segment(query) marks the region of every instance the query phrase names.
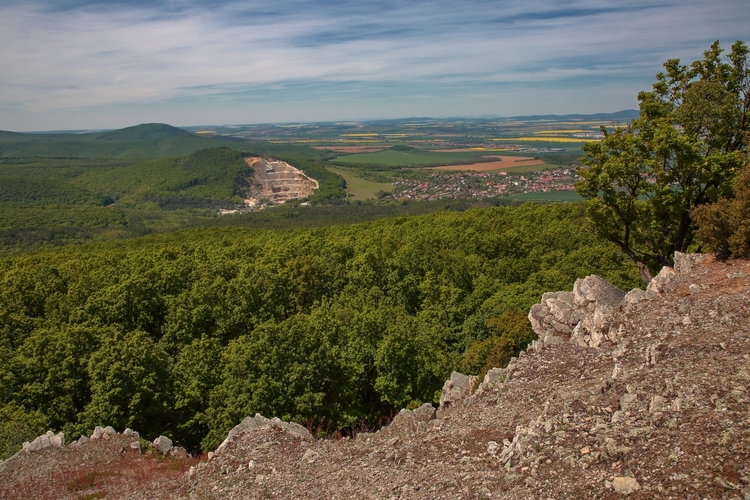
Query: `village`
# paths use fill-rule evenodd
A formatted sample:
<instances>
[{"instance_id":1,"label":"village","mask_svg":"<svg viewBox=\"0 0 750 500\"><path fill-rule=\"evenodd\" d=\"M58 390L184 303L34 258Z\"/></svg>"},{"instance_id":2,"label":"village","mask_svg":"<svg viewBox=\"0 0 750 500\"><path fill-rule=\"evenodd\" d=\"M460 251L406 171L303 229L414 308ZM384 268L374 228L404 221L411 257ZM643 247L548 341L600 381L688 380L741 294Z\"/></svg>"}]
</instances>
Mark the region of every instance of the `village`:
<instances>
[{"instance_id":1,"label":"village","mask_svg":"<svg viewBox=\"0 0 750 500\"><path fill-rule=\"evenodd\" d=\"M392 183L394 187L391 197L398 200L434 200L446 198L487 198L499 196L508 196L532 192L573 191L578 177L574 168L559 168L515 174L503 171L496 173L484 172L432 173L425 177L415 178L399 177Z\"/></svg>"}]
</instances>

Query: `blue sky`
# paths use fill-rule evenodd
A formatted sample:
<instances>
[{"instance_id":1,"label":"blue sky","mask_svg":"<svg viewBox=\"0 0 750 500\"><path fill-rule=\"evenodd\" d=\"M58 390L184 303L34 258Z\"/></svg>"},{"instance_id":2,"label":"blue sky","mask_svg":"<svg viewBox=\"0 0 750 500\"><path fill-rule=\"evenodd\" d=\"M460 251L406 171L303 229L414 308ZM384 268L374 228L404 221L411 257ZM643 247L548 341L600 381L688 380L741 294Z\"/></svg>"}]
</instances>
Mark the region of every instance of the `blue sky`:
<instances>
[{"instance_id":1,"label":"blue sky","mask_svg":"<svg viewBox=\"0 0 750 500\"><path fill-rule=\"evenodd\" d=\"M0 12L0 129L18 131L114 128L147 122L166 122L177 126L348 120L424 116L434 117L612 112L637 107L636 92L649 89L666 58L694 61L717 38L727 50L737 38L750 42L750 7L747 0L694 0L618 1L600 0L418 1L220 0L216 1L2 0Z\"/></svg>"}]
</instances>

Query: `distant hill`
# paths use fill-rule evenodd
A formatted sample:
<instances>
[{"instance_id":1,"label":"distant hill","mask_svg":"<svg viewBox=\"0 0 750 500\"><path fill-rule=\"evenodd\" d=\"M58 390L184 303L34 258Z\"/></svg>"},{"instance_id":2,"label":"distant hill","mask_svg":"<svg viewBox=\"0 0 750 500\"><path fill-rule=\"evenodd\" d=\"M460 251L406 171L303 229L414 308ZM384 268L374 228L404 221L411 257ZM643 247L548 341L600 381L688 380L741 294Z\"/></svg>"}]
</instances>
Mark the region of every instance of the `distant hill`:
<instances>
[{"instance_id":1,"label":"distant hill","mask_svg":"<svg viewBox=\"0 0 750 500\"><path fill-rule=\"evenodd\" d=\"M195 135L183 129L160 123L148 123L116 130L93 135L94 140L120 141L164 139L169 138Z\"/></svg>"},{"instance_id":2,"label":"distant hill","mask_svg":"<svg viewBox=\"0 0 750 500\"><path fill-rule=\"evenodd\" d=\"M505 119L512 120L530 121L539 120L554 120L558 121L567 120L580 120L603 121L615 120L620 121L627 121L639 118L639 110L630 110L624 110L612 113L580 114L554 115L555 114L544 115L512 116Z\"/></svg>"},{"instance_id":3,"label":"distant hill","mask_svg":"<svg viewBox=\"0 0 750 500\"><path fill-rule=\"evenodd\" d=\"M158 123L150 123L112 131L89 133L20 133L0 131L0 157L35 157L86 158L98 157L139 159L186 155L202 149L224 146L239 150L247 142L241 139L228 137L204 137L170 125Z\"/></svg>"}]
</instances>

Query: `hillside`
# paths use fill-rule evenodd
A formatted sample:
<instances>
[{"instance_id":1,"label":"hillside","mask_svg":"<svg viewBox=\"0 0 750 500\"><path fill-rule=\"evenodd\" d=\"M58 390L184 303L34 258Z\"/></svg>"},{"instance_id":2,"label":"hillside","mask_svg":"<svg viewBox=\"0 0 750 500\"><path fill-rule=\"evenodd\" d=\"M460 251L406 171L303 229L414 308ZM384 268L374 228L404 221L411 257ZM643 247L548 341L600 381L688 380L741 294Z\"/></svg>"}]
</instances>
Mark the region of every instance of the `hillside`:
<instances>
[{"instance_id":1,"label":"hillside","mask_svg":"<svg viewBox=\"0 0 750 500\"><path fill-rule=\"evenodd\" d=\"M24 133L0 132L0 158L21 158L25 157L42 158L104 158L137 159L186 155L205 148L228 147L239 149L248 143L242 139L223 137L204 137L169 125L156 123L139 125L118 130L94 133Z\"/></svg>"},{"instance_id":2,"label":"hillside","mask_svg":"<svg viewBox=\"0 0 750 500\"><path fill-rule=\"evenodd\" d=\"M302 429L258 417L244 421L208 461L175 457L160 461L152 448L143 455L129 448L133 438L120 434L65 447L22 453L0 465L3 498L78 498L85 494L109 498L473 498L531 499L546 498L742 498L750 495L750 423L747 419L750 396L750 261L724 263L685 256L678 259L676 274L667 268L648 293L632 293L610 308L608 294L591 287L589 278L576 284L574 310L585 311L583 323L605 334L591 345L593 337L566 343L563 328L545 339L501 371L493 370L475 395L459 399L460 385L445 384L442 407L437 415L427 405L414 412L401 412L389 426L374 434L360 433L355 438L315 440ZM549 306L563 295L545 295Z\"/></svg>"}]
</instances>

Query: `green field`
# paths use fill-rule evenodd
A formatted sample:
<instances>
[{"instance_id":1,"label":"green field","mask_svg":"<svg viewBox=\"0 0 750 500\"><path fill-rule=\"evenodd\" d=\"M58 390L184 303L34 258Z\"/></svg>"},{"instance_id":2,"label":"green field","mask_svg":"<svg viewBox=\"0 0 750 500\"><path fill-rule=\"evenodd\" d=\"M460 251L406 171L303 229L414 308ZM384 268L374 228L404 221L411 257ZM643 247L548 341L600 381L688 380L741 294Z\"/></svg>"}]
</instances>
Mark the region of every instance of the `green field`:
<instances>
[{"instance_id":1,"label":"green field","mask_svg":"<svg viewBox=\"0 0 750 500\"><path fill-rule=\"evenodd\" d=\"M560 168L562 165L557 165L546 163L541 164L526 165L515 167L511 167L502 170L511 173L524 173L534 171L544 170L556 168Z\"/></svg>"},{"instance_id":2,"label":"green field","mask_svg":"<svg viewBox=\"0 0 750 500\"><path fill-rule=\"evenodd\" d=\"M376 197L376 193L380 191L390 192L392 188L391 184L385 183L375 182L363 179L354 175L351 171L328 167L328 170L341 176L345 179L349 195L357 200L363 200Z\"/></svg>"},{"instance_id":3,"label":"green field","mask_svg":"<svg viewBox=\"0 0 750 500\"><path fill-rule=\"evenodd\" d=\"M581 201L584 199L574 191L552 191L548 192L540 192L524 193L512 196L509 198L520 200L543 201L555 201L566 202Z\"/></svg>"},{"instance_id":4,"label":"green field","mask_svg":"<svg viewBox=\"0 0 750 500\"><path fill-rule=\"evenodd\" d=\"M369 153L340 156L330 162L335 163L374 164L393 166L416 166L439 165L446 165L476 161L487 155L485 151L467 152L441 152L414 150L415 151L398 151L388 150L375 153Z\"/></svg>"}]
</instances>

